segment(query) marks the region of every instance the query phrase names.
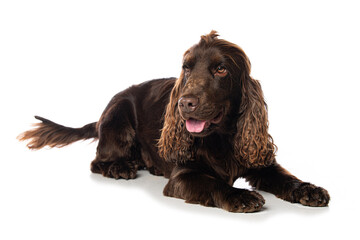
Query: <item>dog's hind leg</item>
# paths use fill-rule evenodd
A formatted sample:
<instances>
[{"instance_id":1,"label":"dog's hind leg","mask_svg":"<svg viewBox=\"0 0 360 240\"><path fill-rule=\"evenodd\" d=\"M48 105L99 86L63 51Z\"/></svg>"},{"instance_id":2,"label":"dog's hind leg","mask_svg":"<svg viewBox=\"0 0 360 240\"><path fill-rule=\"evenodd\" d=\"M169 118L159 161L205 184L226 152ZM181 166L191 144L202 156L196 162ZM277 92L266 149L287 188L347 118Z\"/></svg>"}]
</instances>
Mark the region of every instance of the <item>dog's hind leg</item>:
<instances>
[{"instance_id":1,"label":"dog's hind leg","mask_svg":"<svg viewBox=\"0 0 360 240\"><path fill-rule=\"evenodd\" d=\"M98 127L99 131L99 141L95 160L91 164L91 172L102 174L103 176L118 179L131 179L136 178L137 171L141 164L136 138L136 119L135 108L130 100L121 98L121 95L111 101L100 119Z\"/></svg>"}]
</instances>

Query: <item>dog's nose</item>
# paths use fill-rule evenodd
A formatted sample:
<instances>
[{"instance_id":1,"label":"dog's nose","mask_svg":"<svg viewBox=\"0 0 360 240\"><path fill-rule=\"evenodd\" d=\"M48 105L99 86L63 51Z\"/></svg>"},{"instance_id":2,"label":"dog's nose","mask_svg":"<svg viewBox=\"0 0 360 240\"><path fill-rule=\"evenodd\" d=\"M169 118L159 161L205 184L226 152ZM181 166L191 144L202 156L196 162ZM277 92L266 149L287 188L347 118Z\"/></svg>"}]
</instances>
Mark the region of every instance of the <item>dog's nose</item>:
<instances>
[{"instance_id":1,"label":"dog's nose","mask_svg":"<svg viewBox=\"0 0 360 240\"><path fill-rule=\"evenodd\" d=\"M199 99L195 97L181 97L178 102L180 108L182 112L187 113L193 112L195 110L199 103Z\"/></svg>"}]
</instances>

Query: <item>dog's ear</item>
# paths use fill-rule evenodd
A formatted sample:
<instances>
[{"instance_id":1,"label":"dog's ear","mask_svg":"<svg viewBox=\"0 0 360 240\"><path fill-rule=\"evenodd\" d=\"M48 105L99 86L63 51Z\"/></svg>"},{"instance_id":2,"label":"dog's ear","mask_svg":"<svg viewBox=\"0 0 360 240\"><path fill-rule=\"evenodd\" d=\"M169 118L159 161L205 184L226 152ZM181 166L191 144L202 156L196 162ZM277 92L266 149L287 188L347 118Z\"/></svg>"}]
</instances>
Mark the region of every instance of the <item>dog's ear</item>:
<instances>
[{"instance_id":1,"label":"dog's ear","mask_svg":"<svg viewBox=\"0 0 360 240\"><path fill-rule=\"evenodd\" d=\"M236 158L246 167L258 167L270 165L274 160L275 156L276 146L274 145L272 137L268 133L268 125L267 106L264 100L263 93L260 84L257 80L251 78L246 71L242 73L240 81L241 97L238 119L236 126L237 126L237 132L234 138L234 153Z\"/></svg>"},{"instance_id":2,"label":"dog's ear","mask_svg":"<svg viewBox=\"0 0 360 240\"><path fill-rule=\"evenodd\" d=\"M170 100L166 108L163 127L161 132L161 136L158 142L158 147L160 156L164 158L166 161L170 161L176 163L183 163L189 160L193 160L194 156L193 152L191 150L193 143L193 137L186 131L185 122L181 117L178 108L178 101L183 87L184 73L182 72L180 77L175 83L170 95Z\"/></svg>"}]
</instances>

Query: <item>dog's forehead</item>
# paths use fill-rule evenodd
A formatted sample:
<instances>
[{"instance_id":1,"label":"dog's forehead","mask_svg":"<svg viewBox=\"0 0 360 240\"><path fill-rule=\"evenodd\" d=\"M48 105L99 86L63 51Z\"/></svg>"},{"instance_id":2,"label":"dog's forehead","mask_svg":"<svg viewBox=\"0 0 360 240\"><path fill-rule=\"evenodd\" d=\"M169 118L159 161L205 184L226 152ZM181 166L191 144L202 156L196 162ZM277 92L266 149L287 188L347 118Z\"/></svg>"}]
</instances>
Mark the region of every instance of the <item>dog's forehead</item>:
<instances>
[{"instance_id":1,"label":"dog's forehead","mask_svg":"<svg viewBox=\"0 0 360 240\"><path fill-rule=\"evenodd\" d=\"M208 47L206 48L195 45L195 46L191 48L187 51L185 52L183 60L185 62L193 62L195 63L197 61L208 62L209 64L215 62L223 62L224 58L219 49L214 47Z\"/></svg>"}]
</instances>

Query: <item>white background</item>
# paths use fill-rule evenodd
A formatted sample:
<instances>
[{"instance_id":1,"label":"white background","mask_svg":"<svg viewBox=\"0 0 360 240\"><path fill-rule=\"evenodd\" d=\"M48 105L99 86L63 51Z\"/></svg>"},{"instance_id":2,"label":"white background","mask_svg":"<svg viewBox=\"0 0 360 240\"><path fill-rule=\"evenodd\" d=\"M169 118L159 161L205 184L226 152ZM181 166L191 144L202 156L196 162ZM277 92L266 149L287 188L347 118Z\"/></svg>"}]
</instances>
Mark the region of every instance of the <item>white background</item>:
<instances>
[{"instance_id":1,"label":"white background","mask_svg":"<svg viewBox=\"0 0 360 240\"><path fill-rule=\"evenodd\" d=\"M238 1L88 1L20 1L0 1L0 108L1 112L0 203L0 239L137 239L141 238L162 239L235 239L268 237L282 239L324 239L328 237L347 239L359 239L357 218L359 214L359 151L360 135L359 98L360 64L359 8L354 1ZM108 179L90 173L89 166L95 155L96 143L80 142L61 149L30 151L15 137L36 122L33 115L39 115L68 126L78 127L97 120L107 103L113 95L129 86L146 80L180 75L182 52L199 41L199 36L216 29L222 37L243 47L252 62L252 76L260 80L269 108L270 131L279 149L277 161L301 179L327 188L332 198L329 207L315 209L285 202L265 193L266 204L262 212L251 214L234 214L218 209L186 204L181 200L162 197L162 191L167 179L140 171L137 179L128 181Z\"/></svg>"}]
</instances>

